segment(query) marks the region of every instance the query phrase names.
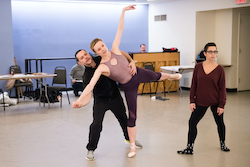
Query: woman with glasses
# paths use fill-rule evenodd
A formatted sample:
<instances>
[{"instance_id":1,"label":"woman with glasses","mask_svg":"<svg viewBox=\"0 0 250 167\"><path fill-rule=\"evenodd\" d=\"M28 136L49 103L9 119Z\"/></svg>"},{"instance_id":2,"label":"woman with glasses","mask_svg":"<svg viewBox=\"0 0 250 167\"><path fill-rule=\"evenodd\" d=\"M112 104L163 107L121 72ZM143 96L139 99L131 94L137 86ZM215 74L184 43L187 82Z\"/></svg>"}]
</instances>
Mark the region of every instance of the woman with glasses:
<instances>
[{"instance_id":1,"label":"woman with glasses","mask_svg":"<svg viewBox=\"0 0 250 167\"><path fill-rule=\"evenodd\" d=\"M191 88L190 91L190 110L192 111L191 116L189 120L189 126L187 148L176 153L183 154L193 154L193 150L194 144L197 134L197 125L203 117L207 110L209 106L214 117L217 127L220 141L221 151L230 151L230 149L225 146L225 127L223 119L224 108L226 101L225 73L223 67L215 62L215 59L217 56L218 51L215 43L207 43L204 48L204 55L206 56L206 60L197 64L194 69Z\"/></svg>"}]
</instances>

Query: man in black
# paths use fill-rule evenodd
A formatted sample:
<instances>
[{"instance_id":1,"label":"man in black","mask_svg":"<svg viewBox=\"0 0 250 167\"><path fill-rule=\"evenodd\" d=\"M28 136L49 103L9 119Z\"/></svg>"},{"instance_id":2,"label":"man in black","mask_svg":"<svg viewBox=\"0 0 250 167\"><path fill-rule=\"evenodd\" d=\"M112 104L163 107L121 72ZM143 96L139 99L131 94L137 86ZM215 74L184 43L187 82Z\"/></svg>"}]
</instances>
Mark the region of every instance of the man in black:
<instances>
[{"instance_id":1,"label":"man in black","mask_svg":"<svg viewBox=\"0 0 250 167\"><path fill-rule=\"evenodd\" d=\"M89 142L86 147L88 151L86 157L86 159L90 160L94 160L94 151L97 147L98 142L100 137L100 134L102 130L102 124L105 112L108 110L112 111L119 122L124 134L125 139L129 144L129 139L127 129L127 120L126 109L124 105L123 100L120 93L116 82L112 80L107 77L102 75L95 86L93 92L94 97L93 116L93 121L90 127L89 138ZM75 57L80 64L86 66L85 71L83 79L85 87L89 83L95 71L99 65L101 60L100 56L95 57L91 57L85 50L78 50L75 55ZM86 101L85 105L90 101L91 97L91 93L87 96L88 98ZM137 148L142 148L142 146L137 140L136 143ZM124 54L126 52L121 52Z\"/></svg>"}]
</instances>

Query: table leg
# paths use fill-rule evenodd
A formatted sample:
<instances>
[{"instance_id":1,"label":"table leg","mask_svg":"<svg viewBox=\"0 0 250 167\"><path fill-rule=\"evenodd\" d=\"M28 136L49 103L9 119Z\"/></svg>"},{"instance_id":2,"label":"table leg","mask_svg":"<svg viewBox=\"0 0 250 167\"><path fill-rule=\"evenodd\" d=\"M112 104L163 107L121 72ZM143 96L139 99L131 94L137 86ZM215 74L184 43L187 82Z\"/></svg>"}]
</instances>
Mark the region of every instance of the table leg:
<instances>
[{"instance_id":1,"label":"table leg","mask_svg":"<svg viewBox=\"0 0 250 167\"><path fill-rule=\"evenodd\" d=\"M49 110L50 108L50 102L48 96L47 86L46 82L46 78L44 78L44 81L39 80L41 81L37 81L39 82L41 86L40 87L40 91L39 102L39 106L40 106L42 94L42 87L44 84L44 87L45 91L44 89L45 93L44 93L46 100L47 98L48 106ZM44 108L45 106L45 98L44 100Z\"/></svg>"},{"instance_id":2,"label":"table leg","mask_svg":"<svg viewBox=\"0 0 250 167\"><path fill-rule=\"evenodd\" d=\"M5 107L4 94L4 90L2 93L3 97L3 99L4 111L5 113Z\"/></svg>"},{"instance_id":3,"label":"table leg","mask_svg":"<svg viewBox=\"0 0 250 167\"><path fill-rule=\"evenodd\" d=\"M40 79L40 82L38 78L37 81L39 82L36 82L40 84L40 89L39 102L39 106L40 108L42 94L42 83Z\"/></svg>"},{"instance_id":4,"label":"table leg","mask_svg":"<svg viewBox=\"0 0 250 167\"><path fill-rule=\"evenodd\" d=\"M181 98L183 95L183 91L180 85L179 87L181 94Z\"/></svg>"},{"instance_id":5,"label":"table leg","mask_svg":"<svg viewBox=\"0 0 250 167\"><path fill-rule=\"evenodd\" d=\"M170 85L168 88L168 95L170 91L171 86L172 88L173 80L172 82L171 80Z\"/></svg>"},{"instance_id":6,"label":"table leg","mask_svg":"<svg viewBox=\"0 0 250 167\"><path fill-rule=\"evenodd\" d=\"M172 86L174 80L173 79L170 83L170 86L168 88L168 95L170 91L170 89ZM183 93L182 89L178 84L178 89L179 87L181 97L182 97L182 93ZM181 73L180 72L180 74L181 74Z\"/></svg>"},{"instance_id":7,"label":"table leg","mask_svg":"<svg viewBox=\"0 0 250 167\"><path fill-rule=\"evenodd\" d=\"M50 101L49 101L47 89L46 78L44 78L45 88L45 96L47 100L48 104L48 108L50 108Z\"/></svg>"}]
</instances>

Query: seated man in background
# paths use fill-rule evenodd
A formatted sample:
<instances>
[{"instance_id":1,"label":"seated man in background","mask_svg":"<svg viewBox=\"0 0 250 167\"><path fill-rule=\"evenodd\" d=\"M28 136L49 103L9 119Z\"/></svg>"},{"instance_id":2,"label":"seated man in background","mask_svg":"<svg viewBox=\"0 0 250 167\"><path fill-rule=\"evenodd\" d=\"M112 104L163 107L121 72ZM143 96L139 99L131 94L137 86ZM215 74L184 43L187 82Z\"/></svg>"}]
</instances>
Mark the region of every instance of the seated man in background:
<instances>
[{"instance_id":1,"label":"seated man in background","mask_svg":"<svg viewBox=\"0 0 250 167\"><path fill-rule=\"evenodd\" d=\"M71 70L69 76L72 82L72 88L73 86L75 96L79 96L78 92L81 91L83 91L84 87L83 89L83 78L85 70L85 66L79 64L79 62L77 58L77 64L74 65Z\"/></svg>"},{"instance_id":2,"label":"seated man in background","mask_svg":"<svg viewBox=\"0 0 250 167\"><path fill-rule=\"evenodd\" d=\"M141 44L140 47L140 53L146 53L146 45L145 44Z\"/></svg>"}]
</instances>

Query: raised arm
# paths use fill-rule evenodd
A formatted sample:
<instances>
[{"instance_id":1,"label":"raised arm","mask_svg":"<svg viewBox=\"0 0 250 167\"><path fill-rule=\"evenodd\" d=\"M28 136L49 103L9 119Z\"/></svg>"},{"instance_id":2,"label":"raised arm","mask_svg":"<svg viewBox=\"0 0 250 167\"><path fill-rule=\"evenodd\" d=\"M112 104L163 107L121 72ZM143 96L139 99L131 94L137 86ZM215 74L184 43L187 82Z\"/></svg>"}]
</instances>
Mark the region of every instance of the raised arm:
<instances>
[{"instance_id":1,"label":"raised arm","mask_svg":"<svg viewBox=\"0 0 250 167\"><path fill-rule=\"evenodd\" d=\"M130 10L134 10L136 5L131 5L129 6L128 6L124 8L123 8L120 18L117 31L115 38L113 42L111 51L115 53L119 53L120 52L119 47L122 35L122 34L124 27L124 17L125 11Z\"/></svg>"}]
</instances>

